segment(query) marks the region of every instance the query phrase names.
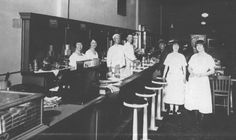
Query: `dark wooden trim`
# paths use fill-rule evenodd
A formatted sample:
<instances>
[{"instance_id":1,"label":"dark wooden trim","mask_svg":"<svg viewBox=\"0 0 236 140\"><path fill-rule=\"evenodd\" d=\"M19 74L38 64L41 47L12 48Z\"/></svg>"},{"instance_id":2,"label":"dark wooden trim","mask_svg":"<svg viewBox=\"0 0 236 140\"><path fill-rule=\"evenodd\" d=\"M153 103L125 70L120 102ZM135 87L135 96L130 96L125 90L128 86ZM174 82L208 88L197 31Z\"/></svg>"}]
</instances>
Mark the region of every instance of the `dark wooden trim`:
<instances>
[{"instance_id":1,"label":"dark wooden trim","mask_svg":"<svg viewBox=\"0 0 236 140\"><path fill-rule=\"evenodd\" d=\"M22 30L21 45L22 49L21 47L21 71L29 71L29 50L30 40L29 42L30 38L30 27L31 13L20 13L20 14L22 21Z\"/></svg>"},{"instance_id":2,"label":"dark wooden trim","mask_svg":"<svg viewBox=\"0 0 236 140\"><path fill-rule=\"evenodd\" d=\"M16 71L12 72L9 72L10 75L13 74L21 73L21 71ZM8 74L7 73L4 73L0 74L0 76L4 76Z\"/></svg>"}]
</instances>

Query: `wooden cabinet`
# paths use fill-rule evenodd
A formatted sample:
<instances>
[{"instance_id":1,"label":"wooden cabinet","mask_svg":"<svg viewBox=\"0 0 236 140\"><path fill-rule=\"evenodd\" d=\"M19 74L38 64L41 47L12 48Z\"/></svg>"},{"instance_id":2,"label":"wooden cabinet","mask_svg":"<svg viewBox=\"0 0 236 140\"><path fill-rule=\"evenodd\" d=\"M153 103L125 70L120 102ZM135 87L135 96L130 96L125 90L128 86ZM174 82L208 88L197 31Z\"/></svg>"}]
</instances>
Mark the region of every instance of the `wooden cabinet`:
<instances>
[{"instance_id":1,"label":"wooden cabinet","mask_svg":"<svg viewBox=\"0 0 236 140\"><path fill-rule=\"evenodd\" d=\"M112 45L112 38L113 34L118 33L121 35L121 40L125 40L128 34L141 35L135 30L121 28L104 25L75 20L46 15L39 14L33 13L20 13L22 21L22 47L21 66L21 70L23 78L23 84L27 84L30 83L36 85L42 86L48 88L53 82L48 75L37 75L32 72L33 71L41 68L43 64L43 61L47 55L48 50L50 45L54 46L53 47L54 53L54 61L60 64L63 58L63 51L67 43L73 52L76 42L83 42L83 53L89 48L91 39L95 39L98 45L97 50L100 58L106 57L107 52L108 48ZM136 42L140 42L137 39ZM37 64L35 67L35 63Z\"/></svg>"},{"instance_id":2,"label":"wooden cabinet","mask_svg":"<svg viewBox=\"0 0 236 140\"><path fill-rule=\"evenodd\" d=\"M106 55L107 50L110 46L110 42L114 33L120 33L123 40L126 38L127 34L137 32L134 30L126 29L115 27L86 22L69 19L33 13L20 13L22 21L22 42L21 71L26 72L30 71L30 64L34 65L33 64L33 60L37 60L39 69L42 64L42 60L45 56L48 50L49 45L54 45L53 46L57 60L61 57L65 44L69 44L72 50L73 50L76 42L83 42L83 53L88 49L90 44L90 40L93 39L97 40L98 45L97 50L100 57Z\"/></svg>"}]
</instances>

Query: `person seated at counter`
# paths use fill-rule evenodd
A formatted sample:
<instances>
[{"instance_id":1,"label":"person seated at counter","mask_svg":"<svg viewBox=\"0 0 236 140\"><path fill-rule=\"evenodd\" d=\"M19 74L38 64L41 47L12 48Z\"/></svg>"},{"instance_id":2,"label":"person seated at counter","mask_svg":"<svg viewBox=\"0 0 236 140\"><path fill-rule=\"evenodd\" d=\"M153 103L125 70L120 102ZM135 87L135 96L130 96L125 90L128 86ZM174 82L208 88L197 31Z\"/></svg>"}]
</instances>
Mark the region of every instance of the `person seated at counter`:
<instances>
[{"instance_id":1,"label":"person seated at counter","mask_svg":"<svg viewBox=\"0 0 236 140\"><path fill-rule=\"evenodd\" d=\"M97 43L93 38L90 43L90 48L87 50L85 54L88 59L91 59L98 58L98 54L96 50L95 50L97 46Z\"/></svg>"},{"instance_id":2,"label":"person seated at counter","mask_svg":"<svg viewBox=\"0 0 236 140\"><path fill-rule=\"evenodd\" d=\"M156 62L160 64L159 65L157 69L157 71L155 71L154 78L155 76L159 76L163 75L164 69L165 68L164 63L163 65L165 59L169 52L166 47L166 44L164 40L160 39L158 42L158 50L154 51L151 55L152 59Z\"/></svg>"},{"instance_id":3,"label":"person seated at counter","mask_svg":"<svg viewBox=\"0 0 236 140\"><path fill-rule=\"evenodd\" d=\"M56 64L58 60L58 56L55 54L59 54L57 53L56 53L53 45L51 44L50 44L47 49L45 55L44 53L44 57L42 63L42 70L50 70L56 67Z\"/></svg>"},{"instance_id":4,"label":"person seated at counter","mask_svg":"<svg viewBox=\"0 0 236 140\"><path fill-rule=\"evenodd\" d=\"M77 61L82 61L87 59L87 58L82 52L83 44L81 42L77 42L76 45L76 46L75 50L69 58L69 65L75 69L77 69Z\"/></svg>"},{"instance_id":5,"label":"person seated at counter","mask_svg":"<svg viewBox=\"0 0 236 140\"><path fill-rule=\"evenodd\" d=\"M113 38L114 44L114 45L109 48L107 54L107 66L109 71L108 75L111 76L112 76L112 74L116 73L115 70L115 69L119 71L120 73L124 73L125 67L125 54L123 48L123 46L119 44L120 42L120 35L118 34L114 34L112 38Z\"/></svg>"}]
</instances>

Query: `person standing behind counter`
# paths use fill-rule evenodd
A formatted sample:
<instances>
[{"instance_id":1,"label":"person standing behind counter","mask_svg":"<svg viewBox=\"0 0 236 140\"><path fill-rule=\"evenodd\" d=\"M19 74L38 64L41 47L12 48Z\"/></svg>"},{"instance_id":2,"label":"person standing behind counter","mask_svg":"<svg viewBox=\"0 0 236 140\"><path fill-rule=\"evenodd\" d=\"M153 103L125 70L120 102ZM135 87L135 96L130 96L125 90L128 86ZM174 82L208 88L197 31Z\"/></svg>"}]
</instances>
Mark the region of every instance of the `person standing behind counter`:
<instances>
[{"instance_id":1,"label":"person standing behind counter","mask_svg":"<svg viewBox=\"0 0 236 140\"><path fill-rule=\"evenodd\" d=\"M69 58L69 65L74 68L77 69L77 61L82 61L87 59L87 58L82 52L83 44L81 42L77 42L76 45L76 46L75 50Z\"/></svg>"},{"instance_id":2,"label":"person standing behind counter","mask_svg":"<svg viewBox=\"0 0 236 140\"><path fill-rule=\"evenodd\" d=\"M83 76L85 77L83 81L84 86L83 89L83 101L86 102L90 101L92 99L97 96L98 91L97 87L99 79L99 69L95 68L90 68L83 72ZM90 48L86 51L85 55L87 59L93 59L92 61L99 58L98 55L97 51L95 50L97 46L97 43L93 38L90 43Z\"/></svg>"},{"instance_id":3,"label":"person standing behind counter","mask_svg":"<svg viewBox=\"0 0 236 140\"><path fill-rule=\"evenodd\" d=\"M133 40L133 36L129 34L127 37L127 41L124 45L125 60L126 62L126 72L129 73L130 69L137 59L134 53L134 49L132 44L131 44Z\"/></svg>"},{"instance_id":4,"label":"person standing behind counter","mask_svg":"<svg viewBox=\"0 0 236 140\"><path fill-rule=\"evenodd\" d=\"M90 48L87 50L85 54L88 59L91 59L98 58L98 54L96 50L95 50L97 46L97 42L93 39L94 40L91 40L90 44Z\"/></svg>"},{"instance_id":5,"label":"person standing behind counter","mask_svg":"<svg viewBox=\"0 0 236 140\"><path fill-rule=\"evenodd\" d=\"M125 56L123 48L123 46L119 44L120 42L120 35L118 34L114 34L112 38L113 38L114 42L114 45L109 48L107 54L107 66L109 70L109 76L111 76L113 71L113 73L116 72L111 69L116 69L120 70L120 73L123 73L125 66Z\"/></svg>"}]
</instances>

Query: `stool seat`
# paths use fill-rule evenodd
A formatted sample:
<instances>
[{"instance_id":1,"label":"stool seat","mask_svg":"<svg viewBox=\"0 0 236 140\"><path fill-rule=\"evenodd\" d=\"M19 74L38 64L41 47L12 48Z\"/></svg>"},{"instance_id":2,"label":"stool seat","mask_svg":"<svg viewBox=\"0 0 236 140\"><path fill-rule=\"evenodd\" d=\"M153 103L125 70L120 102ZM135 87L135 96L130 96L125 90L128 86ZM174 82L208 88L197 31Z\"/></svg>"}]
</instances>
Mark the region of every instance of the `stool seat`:
<instances>
[{"instance_id":1,"label":"stool seat","mask_svg":"<svg viewBox=\"0 0 236 140\"><path fill-rule=\"evenodd\" d=\"M131 108L143 108L147 106L148 104L148 102L142 98L140 97L133 97L135 98L130 98L122 103L124 104L124 105Z\"/></svg>"},{"instance_id":2,"label":"stool seat","mask_svg":"<svg viewBox=\"0 0 236 140\"><path fill-rule=\"evenodd\" d=\"M141 91L136 92L136 94L137 96L147 98L156 96L156 93L152 91L146 89L142 89Z\"/></svg>"},{"instance_id":3,"label":"stool seat","mask_svg":"<svg viewBox=\"0 0 236 140\"><path fill-rule=\"evenodd\" d=\"M161 79L161 80L165 78L161 77L158 76L152 79Z\"/></svg>"},{"instance_id":4,"label":"stool seat","mask_svg":"<svg viewBox=\"0 0 236 140\"><path fill-rule=\"evenodd\" d=\"M148 140L147 136L148 136L147 132L148 133L146 125L147 123L147 110L148 102L141 97L134 96L134 97L127 98L126 101L123 102L124 106L132 108L133 112L133 121L132 140L138 140L138 109L142 109L142 108L144 109L143 114L144 114L143 121L143 125L144 123L143 128L144 129L143 138L144 140Z\"/></svg>"},{"instance_id":5,"label":"stool seat","mask_svg":"<svg viewBox=\"0 0 236 140\"><path fill-rule=\"evenodd\" d=\"M154 79L153 78L152 83L157 84L166 85L167 83L168 82L164 79Z\"/></svg>"},{"instance_id":6,"label":"stool seat","mask_svg":"<svg viewBox=\"0 0 236 140\"><path fill-rule=\"evenodd\" d=\"M149 83L145 85L145 89L152 90L158 90L163 89L163 86L160 84Z\"/></svg>"}]
</instances>

